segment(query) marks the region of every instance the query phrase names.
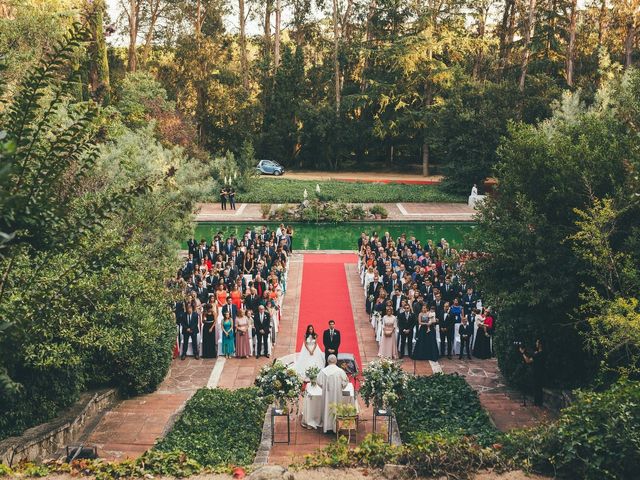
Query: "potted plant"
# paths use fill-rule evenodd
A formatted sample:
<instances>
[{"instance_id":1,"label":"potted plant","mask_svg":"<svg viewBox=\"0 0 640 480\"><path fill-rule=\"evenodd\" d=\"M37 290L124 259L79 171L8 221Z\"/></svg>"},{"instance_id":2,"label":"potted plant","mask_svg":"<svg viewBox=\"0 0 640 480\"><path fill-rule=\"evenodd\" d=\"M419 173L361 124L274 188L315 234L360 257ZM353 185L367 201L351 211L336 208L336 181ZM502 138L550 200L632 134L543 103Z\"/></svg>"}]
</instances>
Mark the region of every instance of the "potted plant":
<instances>
[{"instance_id":1,"label":"potted plant","mask_svg":"<svg viewBox=\"0 0 640 480\"><path fill-rule=\"evenodd\" d=\"M406 388L408 379L406 372L403 371L400 363L386 358L380 358L371 362L364 368L363 375L364 379L360 389L360 394L368 407L372 402L375 409L393 409L399 398Z\"/></svg>"},{"instance_id":2,"label":"potted plant","mask_svg":"<svg viewBox=\"0 0 640 480\"><path fill-rule=\"evenodd\" d=\"M349 439L350 439L352 429L357 435L357 429L358 413L355 405L348 403L340 404L332 403L330 406L331 411L336 417L336 434L344 430L348 431Z\"/></svg>"},{"instance_id":3,"label":"potted plant","mask_svg":"<svg viewBox=\"0 0 640 480\"><path fill-rule=\"evenodd\" d=\"M370 213L374 215L376 219L381 219L379 218L386 219L388 216L388 212L385 207L379 204L375 204L369 209Z\"/></svg>"},{"instance_id":4,"label":"potted plant","mask_svg":"<svg viewBox=\"0 0 640 480\"><path fill-rule=\"evenodd\" d=\"M272 363L262 367L254 383L258 388L258 397L276 404L276 408L286 411L291 411L291 407L296 406L302 389L302 380L293 368L289 368L277 359Z\"/></svg>"}]
</instances>

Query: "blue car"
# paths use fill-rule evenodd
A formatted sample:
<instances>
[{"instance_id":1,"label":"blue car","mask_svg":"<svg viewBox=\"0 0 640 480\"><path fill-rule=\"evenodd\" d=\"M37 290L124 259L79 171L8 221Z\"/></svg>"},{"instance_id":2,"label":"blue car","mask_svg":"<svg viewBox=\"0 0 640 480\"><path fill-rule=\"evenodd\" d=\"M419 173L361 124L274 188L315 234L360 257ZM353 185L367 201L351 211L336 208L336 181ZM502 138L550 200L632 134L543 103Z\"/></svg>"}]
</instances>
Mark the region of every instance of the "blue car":
<instances>
[{"instance_id":1,"label":"blue car","mask_svg":"<svg viewBox=\"0 0 640 480\"><path fill-rule=\"evenodd\" d=\"M278 163L274 161L270 160L260 160L256 168L257 174L271 174L269 175L279 176L284 174L284 167Z\"/></svg>"}]
</instances>

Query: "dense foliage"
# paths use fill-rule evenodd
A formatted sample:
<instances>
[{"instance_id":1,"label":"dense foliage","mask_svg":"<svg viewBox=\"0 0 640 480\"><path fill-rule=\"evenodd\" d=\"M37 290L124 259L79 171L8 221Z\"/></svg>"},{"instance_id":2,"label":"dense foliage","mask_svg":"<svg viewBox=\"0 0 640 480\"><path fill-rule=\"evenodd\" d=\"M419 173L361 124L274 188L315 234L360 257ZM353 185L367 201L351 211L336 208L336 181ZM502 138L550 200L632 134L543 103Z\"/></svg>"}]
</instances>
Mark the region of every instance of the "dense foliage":
<instances>
[{"instance_id":1,"label":"dense foliage","mask_svg":"<svg viewBox=\"0 0 640 480\"><path fill-rule=\"evenodd\" d=\"M549 386L577 386L594 379L611 381L621 369L638 371L639 338L632 333L638 328L637 298L640 293L640 180L640 73L632 69L621 77L612 79L600 88L594 105L586 108L578 94L566 95L556 107L553 117L537 126L512 125L507 139L500 146L496 174L499 183L496 195L485 204L477 231L477 249L491 253L479 262L477 275L484 294L499 313L494 342L501 370L510 381L526 385L528 376L513 341L524 341L531 347L536 338L542 338L547 352L547 378Z\"/></svg>"},{"instance_id":2,"label":"dense foliage","mask_svg":"<svg viewBox=\"0 0 640 480\"><path fill-rule=\"evenodd\" d=\"M448 193L439 185L389 184L359 182L298 180L293 180L284 178L274 179L261 177L251 180L247 186L247 190L238 194L238 202L261 203L299 203L303 201L304 190L307 190L309 200L316 198L323 201L334 201L364 203L393 203L406 201L419 202L456 202L464 200L462 196ZM320 185L320 193L316 193L316 185Z\"/></svg>"},{"instance_id":3,"label":"dense foliage","mask_svg":"<svg viewBox=\"0 0 640 480\"><path fill-rule=\"evenodd\" d=\"M177 451L188 452L189 456L205 466L211 467L225 465L248 465L253 462L261 437L266 408L266 404L257 399L257 390L253 388L245 388L232 391L221 389L201 389L189 400L179 418L167 436L160 441L155 449L161 451Z\"/></svg>"},{"instance_id":4,"label":"dense foliage","mask_svg":"<svg viewBox=\"0 0 640 480\"><path fill-rule=\"evenodd\" d=\"M419 444L423 434L459 435L474 436L483 444L489 443L495 438L496 432L487 414L480 404L477 394L466 382L462 376L438 374L426 377L413 377L409 379L408 385L395 410L395 414L403 441Z\"/></svg>"},{"instance_id":5,"label":"dense foliage","mask_svg":"<svg viewBox=\"0 0 640 480\"><path fill-rule=\"evenodd\" d=\"M632 479L637 477L640 464L640 384L624 380L613 385L610 390L603 392L579 392L576 401L569 407L563 410L559 419L555 422L529 430L513 431L504 437L504 455L511 457L515 463L539 472L564 478L601 479Z\"/></svg>"},{"instance_id":6,"label":"dense foliage","mask_svg":"<svg viewBox=\"0 0 640 480\"><path fill-rule=\"evenodd\" d=\"M206 167L186 156L181 148L161 143L153 122L140 128L129 128L119 120L124 112L79 99L74 93L75 83L66 81L78 74L76 58L84 58L86 40L93 37L91 29L77 23L61 42L24 76L0 113L3 167L0 173L0 231L5 232L0 259L0 317L3 321L0 343L0 437L17 434L28 427L47 420L74 401L84 389L115 385L124 396L153 391L169 370L176 330L170 308L174 296L165 284L176 269L175 239L187 235L195 201L213 187ZM124 89L122 98L131 98Z\"/></svg>"},{"instance_id":7,"label":"dense foliage","mask_svg":"<svg viewBox=\"0 0 640 480\"><path fill-rule=\"evenodd\" d=\"M387 464L399 464L408 467L413 474L422 478L427 478L443 476L453 478L468 479L473 478L478 471L490 469L499 472L513 469L513 466L505 456L501 455L497 445L489 447L480 446L472 437L447 434L420 433L414 442L398 446L388 444L382 435L368 435L356 448L350 448L346 437L341 437L338 441L320 449L311 455L306 455L303 468L319 468L323 467L340 468L357 467L380 468Z\"/></svg>"}]
</instances>

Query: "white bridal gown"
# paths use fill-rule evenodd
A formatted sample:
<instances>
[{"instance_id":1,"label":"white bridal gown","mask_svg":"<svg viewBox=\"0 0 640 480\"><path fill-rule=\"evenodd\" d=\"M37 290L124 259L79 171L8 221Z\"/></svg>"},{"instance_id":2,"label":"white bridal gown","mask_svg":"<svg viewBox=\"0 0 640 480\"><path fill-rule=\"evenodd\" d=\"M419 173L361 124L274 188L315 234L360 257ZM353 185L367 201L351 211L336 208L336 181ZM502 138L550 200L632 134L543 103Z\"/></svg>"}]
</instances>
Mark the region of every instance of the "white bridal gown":
<instances>
[{"instance_id":1,"label":"white bridal gown","mask_svg":"<svg viewBox=\"0 0 640 480\"><path fill-rule=\"evenodd\" d=\"M312 366L316 366L320 369L323 369L325 365L325 355L317 344L316 339L307 336L305 343L296 357L295 369L300 376L304 379L306 376L305 371ZM308 352L313 350L313 356Z\"/></svg>"}]
</instances>

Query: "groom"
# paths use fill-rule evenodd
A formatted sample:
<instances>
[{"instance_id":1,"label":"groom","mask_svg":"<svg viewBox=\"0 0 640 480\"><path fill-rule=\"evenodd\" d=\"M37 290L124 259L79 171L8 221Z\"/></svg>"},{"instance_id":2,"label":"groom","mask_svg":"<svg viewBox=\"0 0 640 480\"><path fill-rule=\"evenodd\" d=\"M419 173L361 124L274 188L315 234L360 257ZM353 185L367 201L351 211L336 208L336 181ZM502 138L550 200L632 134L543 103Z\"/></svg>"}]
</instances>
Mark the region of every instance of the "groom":
<instances>
[{"instance_id":1,"label":"groom","mask_svg":"<svg viewBox=\"0 0 640 480\"><path fill-rule=\"evenodd\" d=\"M325 362L328 363L328 359L330 355L335 355L337 359L341 338L340 340L340 332L335 329L335 321L330 319L329 324L329 329L325 330L323 334L323 344L325 348Z\"/></svg>"}]
</instances>

